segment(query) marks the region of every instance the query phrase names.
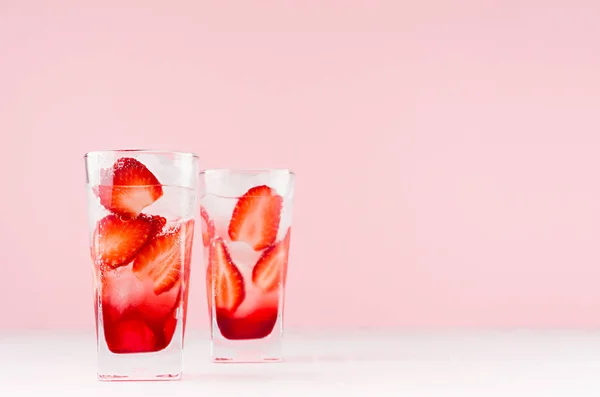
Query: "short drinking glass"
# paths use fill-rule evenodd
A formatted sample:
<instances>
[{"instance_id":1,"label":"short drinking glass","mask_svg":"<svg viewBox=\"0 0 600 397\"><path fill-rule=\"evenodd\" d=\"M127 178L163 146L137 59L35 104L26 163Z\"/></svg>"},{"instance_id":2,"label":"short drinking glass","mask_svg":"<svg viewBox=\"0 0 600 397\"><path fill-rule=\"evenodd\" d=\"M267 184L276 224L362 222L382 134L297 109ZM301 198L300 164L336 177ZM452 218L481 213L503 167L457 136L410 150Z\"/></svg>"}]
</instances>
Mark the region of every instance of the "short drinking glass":
<instances>
[{"instance_id":1,"label":"short drinking glass","mask_svg":"<svg viewBox=\"0 0 600 397\"><path fill-rule=\"evenodd\" d=\"M94 278L94 299L97 339L98 379L103 380L132 380L179 379L182 374L182 351L186 319L188 288L190 272L194 226L194 216L197 212L197 194L198 176L197 157L189 153L130 150L91 152L85 155L90 246Z\"/></svg>"},{"instance_id":2,"label":"short drinking glass","mask_svg":"<svg viewBox=\"0 0 600 397\"><path fill-rule=\"evenodd\" d=\"M286 280L290 242L295 175L289 170L206 170L201 173L199 193L203 244L206 269L207 297L211 329L211 351L213 362L257 362L282 360L283 318Z\"/></svg>"}]
</instances>

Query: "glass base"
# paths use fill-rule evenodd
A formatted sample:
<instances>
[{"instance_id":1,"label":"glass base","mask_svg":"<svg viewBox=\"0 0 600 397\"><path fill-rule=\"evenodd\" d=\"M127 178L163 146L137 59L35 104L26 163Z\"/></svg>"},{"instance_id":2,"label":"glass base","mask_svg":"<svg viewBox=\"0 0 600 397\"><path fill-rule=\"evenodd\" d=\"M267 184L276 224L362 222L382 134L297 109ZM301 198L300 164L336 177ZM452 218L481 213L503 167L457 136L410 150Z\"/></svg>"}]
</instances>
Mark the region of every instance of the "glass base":
<instances>
[{"instance_id":1,"label":"glass base","mask_svg":"<svg viewBox=\"0 0 600 397\"><path fill-rule=\"evenodd\" d=\"M179 318L177 326L170 344L166 348L156 352L140 353L114 354L110 351L104 338L104 332L101 322L98 331L98 365L97 378L101 381L124 381L179 380L182 376L182 364L183 360L182 347L182 322Z\"/></svg>"},{"instance_id":2,"label":"glass base","mask_svg":"<svg viewBox=\"0 0 600 397\"><path fill-rule=\"evenodd\" d=\"M216 319L213 319L212 327L213 331L211 341L211 358L214 363L258 363L279 362L283 361L282 348L283 337L282 320L280 315L271 333L264 338L258 339L231 340L224 337L219 330Z\"/></svg>"}]
</instances>

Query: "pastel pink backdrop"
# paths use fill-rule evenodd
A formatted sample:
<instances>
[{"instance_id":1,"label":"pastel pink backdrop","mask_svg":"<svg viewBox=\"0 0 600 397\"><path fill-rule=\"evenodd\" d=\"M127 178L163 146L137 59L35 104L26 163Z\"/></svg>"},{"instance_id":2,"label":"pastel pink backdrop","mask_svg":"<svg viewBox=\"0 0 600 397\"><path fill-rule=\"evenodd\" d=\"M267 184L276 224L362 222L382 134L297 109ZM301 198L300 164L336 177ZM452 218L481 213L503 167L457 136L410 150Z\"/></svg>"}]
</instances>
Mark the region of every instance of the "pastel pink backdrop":
<instances>
[{"instance_id":1,"label":"pastel pink backdrop","mask_svg":"<svg viewBox=\"0 0 600 397\"><path fill-rule=\"evenodd\" d=\"M0 157L1 202L0 209L0 328L92 328L91 272L87 249L83 154L89 150L144 147L198 152L203 167L290 167L298 173L286 323L291 327L391 326L432 327L469 326L600 326L600 178L600 3L593 1L322 1L5 1L0 1L0 130L3 153ZM192 275L191 320L194 327L207 327L202 272Z\"/></svg>"}]
</instances>

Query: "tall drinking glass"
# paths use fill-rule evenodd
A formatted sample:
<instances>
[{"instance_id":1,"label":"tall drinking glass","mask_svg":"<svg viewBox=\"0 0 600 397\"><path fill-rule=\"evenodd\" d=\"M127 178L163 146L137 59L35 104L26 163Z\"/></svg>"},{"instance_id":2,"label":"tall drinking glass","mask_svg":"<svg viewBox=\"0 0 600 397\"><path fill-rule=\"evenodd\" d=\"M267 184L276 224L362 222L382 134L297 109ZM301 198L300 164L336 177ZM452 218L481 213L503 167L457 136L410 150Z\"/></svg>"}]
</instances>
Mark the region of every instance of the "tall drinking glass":
<instances>
[{"instance_id":1,"label":"tall drinking glass","mask_svg":"<svg viewBox=\"0 0 600 397\"><path fill-rule=\"evenodd\" d=\"M140 380L179 379L182 374L182 354L186 317L188 291L197 200L198 174L197 157L189 153L149 151L145 150L89 152L85 156L90 246L94 280L94 303L96 320L98 375L99 380Z\"/></svg>"},{"instance_id":2,"label":"tall drinking glass","mask_svg":"<svg viewBox=\"0 0 600 397\"><path fill-rule=\"evenodd\" d=\"M289 170L207 170L200 173L200 195L202 234L206 269L207 297L211 328L211 351L213 362L248 362L281 361L282 355L283 320L286 278L290 243L295 175Z\"/></svg>"}]
</instances>

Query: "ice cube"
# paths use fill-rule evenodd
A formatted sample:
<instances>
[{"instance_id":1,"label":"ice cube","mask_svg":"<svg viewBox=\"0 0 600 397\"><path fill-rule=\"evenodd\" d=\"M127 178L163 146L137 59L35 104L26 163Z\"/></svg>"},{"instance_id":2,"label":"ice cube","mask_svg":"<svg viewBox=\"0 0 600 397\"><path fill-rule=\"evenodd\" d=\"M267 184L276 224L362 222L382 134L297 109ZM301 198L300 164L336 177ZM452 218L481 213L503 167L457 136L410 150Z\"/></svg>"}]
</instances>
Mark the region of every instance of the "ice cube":
<instances>
[{"instance_id":1,"label":"ice cube","mask_svg":"<svg viewBox=\"0 0 600 397\"><path fill-rule=\"evenodd\" d=\"M132 271L132 266L128 265L114 270L105 271L102 277L102 307L105 314L105 321L117 321L123 316L135 311L145 321L151 324L158 323L162 320L174 310L179 298L179 284L176 284L173 288L166 292L158 295L154 294L152 277L141 281Z\"/></svg>"},{"instance_id":2,"label":"ice cube","mask_svg":"<svg viewBox=\"0 0 600 397\"><path fill-rule=\"evenodd\" d=\"M195 162L193 162L190 155L177 153L163 153L159 155L152 153L142 153L135 156L137 160L144 164L156 177L161 184L171 186L182 186L192 188L197 187L197 176L198 170Z\"/></svg>"},{"instance_id":3,"label":"ice cube","mask_svg":"<svg viewBox=\"0 0 600 397\"><path fill-rule=\"evenodd\" d=\"M205 173L204 184L206 192L225 197L241 197L252 187L264 185L268 186L276 190L281 196L289 196L293 187L293 175L286 171L280 171L276 170L270 171L248 171L220 170Z\"/></svg>"},{"instance_id":4,"label":"ice cube","mask_svg":"<svg viewBox=\"0 0 600 397\"><path fill-rule=\"evenodd\" d=\"M223 238L228 239L228 228L237 200L236 198L221 197L209 194L200 199L200 205L204 207L209 217L214 223L216 235Z\"/></svg>"},{"instance_id":5,"label":"ice cube","mask_svg":"<svg viewBox=\"0 0 600 397\"><path fill-rule=\"evenodd\" d=\"M150 324L161 324L164 319L173 313L179 301L180 295L180 282L167 291L163 293L156 295L153 290L153 285L151 280L148 280L145 296L143 301L137 308L138 311L143 319Z\"/></svg>"},{"instance_id":6,"label":"ice cube","mask_svg":"<svg viewBox=\"0 0 600 397\"><path fill-rule=\"evenodd\" d=\"M217 171L210 171L206 173L204 182L207 193L225 197L239 197L252 186L251 181L244 174L237 171L227 170L221 170Z\"/></svg>"},{"instance_id":7,"label":"ice cube","mask_svg":"<svg viewBox=\"0 0 600 397\"><path fill-rule=\"evenodd\" d=\"M258 260L262 252L260 251L255 251L251 246L244 242L232 241L227 244L230 255L232 260L241 271L248 269L252 269Z\"/></svg>"},{"instance_id":8,"label":"ice cube","mask_svg":"<svg viewBox=\"0 0 600 397\"><path fill-rule=\"evenodd\" d=\"M169 221L184 218L184 219L193 217L197 212L198 209L195 194L193 190L181 187L165 186L163 189L163 196L142 211L147 214L159 214L164 217Z\"/></svg>"},{"instance_id":9,"label":"ice cube","mask_svg":"<svg viewBox=\"0 0 600 397\"><path fill-rule=\"evenodd\" d=\"M277 193L285 198L285 197L293 195L293 175L286 171L272 171L270 172L262 172L256 175L251 176L250 180L251 179L254 186L266 185L277 191Z\"/></svg>"},{"instance_id":10,"label":"ice cube","mask_svg":"<svg viewBox=\"0 0 600 397\"><path fill-rule=\"evenodd\" d=\"M144 298L144 284L131 272L131 265L111 270L103 271L101 282L102 296L102 305L103 311L111 317L117 317L121 316L130 309L133 309L141 304Z\"/></svg>"}]
</instances>

